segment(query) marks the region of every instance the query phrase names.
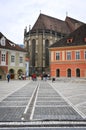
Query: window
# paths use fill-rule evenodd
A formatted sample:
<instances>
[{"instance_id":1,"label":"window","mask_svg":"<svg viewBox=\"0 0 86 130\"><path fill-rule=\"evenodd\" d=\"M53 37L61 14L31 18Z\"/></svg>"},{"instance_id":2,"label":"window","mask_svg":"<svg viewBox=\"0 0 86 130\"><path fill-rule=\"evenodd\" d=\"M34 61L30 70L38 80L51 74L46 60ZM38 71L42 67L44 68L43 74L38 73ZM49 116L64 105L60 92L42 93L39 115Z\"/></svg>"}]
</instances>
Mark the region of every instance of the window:
<instances>
[{"instance_id":1,"label":"window","mask_svg":"<svg viewBox=\"0 0 86 130\"><path fill-rule=\"evenodd\" d=\"M13 54L11 57L11 62L15 62L15 56Z\"/></svg>"},{"instance_id":2,"label":"window","mask_svg":"<svg viewBox=\"0 0 86 130\"><path fill-rule=\"evenodd\" d=\"M56 72L56 77L60 77L60 69L57 69Z\"/></svg>"},{"instance_id":3,"label":"window","mask_svg":"<svg viewBox=\"0 0 86 130\"><path fill-rule=\"evenodd\" d=\"M80 59L80 52L78 50L76 53L76 59Z\"/></svg>"},{"instance_id":4,"label":"window","mask_svg":"<svg viewBox=\"0 0 86 130\"><path fill-rule=\"evenodd\" d=\"M1 45L4 46L6 45L5 38L3 36L1 39Z\"/></svg>"},{"instance_id":5,"label":"window","mask_svg":"<svg viewBox=\"0 0 86 130\"><path fill-rule=\"evenodd\" d=\"M23 63L23 57L20 57L19 63Z\"/></svg>"},{"instance_id":6,"label":"window","mask_svg":"<svg viewBox=\"0 0 86 130\"><path fill-rule=\"evenodd\" d=\"M58 51L56 54L56 60L60 60L60 53Z\"/></svg>"},{"instance_id":7,"label":"window","mask_svg":"<svg viewBox=\"0 0 86 130\"><path fill-rule=\"evenodd\" d=\"M84 54L85 60L86 58L86 52L85 50Z\"/></svg>"},{"instance_id":8,"label":"window","mask_svg":"<svg viewBox=\"0 0 86 130\"><path fill-rule=\"evenodd\" d=\"M71 69L68 69L67 72L67 77L71 77Z\"/></svg>"},{"instance_id":9,"label":"window","mask_svg":"<svg viewBox=\"0 0 86 130\"><path fill-rule=\"evenodd\" d=\"M67 52L67 60L71 60L71 52Z\"/></svg>"},{"instance_id":10,"label":"window","mask_svg":"<svg viewBox=\"0 0 86 130\"><path fill-rule=\"evenodd\" d=\"M48 50L49 44L49 40L47 40L49 39L45 40L45 66L49 66L49 48Z\"/></svg>"},{"instance_id":11,"label":"window","mask_svg":"<svg viewBox=\"0 0 86 130\"><path fill-rule=\"evenodd\" d=\"M6 65L6 51L1 51L1 65Z\"/></svg>"},{"instance_id":12,"label":"window","mask_svg":"<svg viewBox=\"0 0 86 130\"><path fill-rule=\"evenodd\" d=\"M78 67L76 70L76 77L80 77L80 69Z\"/></svg>"},{"instance_id":13,"label":"window","mask_svg":"<svg viewBox=\"0 0 86 130\"><path fill-rule=\"evenodd\" d=\"M1 61L4 62L5 62L6 58L5 54L2 54Z\"/></svg>"},{"instance_id":14,"label":"window","mask_svg":"<svg viewBox=\"0 0 86 130\"><path fill-rule=\"evenodd\" d=\"M86 41L86 36L84 39L85 43Z\"/></svg>"},{"instance_id":15,"label":"window","mask_svg":"<svg viewBox=\"0 0 86 130\"><path fill-rule=\"evenodd\" d=\"M72 43L73 39L74 38L69 38L68 40L67 38L67 43Z\"/></svg>"},{"instance_id":16,"label":"window","mask_svg":"<svg viewBox=\"0 0 86 130\"><path fill-rule=\"evenodd\" d=\"M32 57L32 66L35 66L35 61L36 57L35 52L36 54L36 40L34 38L32 41L32 51L31 49L32 53L31 51L32 55L31 53Z\"/></svg>"}]
</instances>

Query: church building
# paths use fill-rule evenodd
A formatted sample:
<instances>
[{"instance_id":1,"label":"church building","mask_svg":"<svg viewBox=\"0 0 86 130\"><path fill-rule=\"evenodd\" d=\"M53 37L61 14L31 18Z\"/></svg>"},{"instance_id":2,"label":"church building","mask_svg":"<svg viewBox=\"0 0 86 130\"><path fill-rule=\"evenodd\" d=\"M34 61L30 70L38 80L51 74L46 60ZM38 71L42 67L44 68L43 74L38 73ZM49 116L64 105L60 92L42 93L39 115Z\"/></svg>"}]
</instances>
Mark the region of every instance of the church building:
<instances>
[{"instance_id":1,"label":"church building","mask_svg":"<svg viewBox=\"0 0 86 130\"><path fill-rule=\"evenodd\" d=\"M75 19L71 18L67 16L64 21L53 17L42 14L40 14L37 20L31 29L30 27L28 32L26 27L24 31L24 45L26 48L28 52L30 67L30 74L34 73L34 72L38 74L40 74L44 72L49 73L50 71L50 61L49 46L50 46L57 41L58 41L72 32L83 24L83 23Z\"/></svg>"}]
</instances>

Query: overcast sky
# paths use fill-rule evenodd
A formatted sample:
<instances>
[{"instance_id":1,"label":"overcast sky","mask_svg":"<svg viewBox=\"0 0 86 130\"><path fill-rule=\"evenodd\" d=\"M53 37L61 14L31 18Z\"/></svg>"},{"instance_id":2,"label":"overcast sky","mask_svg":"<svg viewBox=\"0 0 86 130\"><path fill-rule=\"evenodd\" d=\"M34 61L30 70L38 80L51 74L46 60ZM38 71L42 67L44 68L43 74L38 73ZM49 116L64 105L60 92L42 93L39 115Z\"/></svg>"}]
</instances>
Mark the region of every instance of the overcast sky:
<instances>
[{"instance_id":1,"label":"overcast sky","mask_svg":"<svg viewBox=\"0 0 86 130\"><path fill-rule=\"evenodd\" d=\"M23 44L24 34L24 29L27 25L27 29L29 29L29 25L33 26L37 19L41 10L41 13L57 18L63 20L65 20L66 14L67 11L68 16L86 23L86 0L0 0L0 32L1 32L10 40L16 43L17 44Z\"/></svg>"}]
</instances>

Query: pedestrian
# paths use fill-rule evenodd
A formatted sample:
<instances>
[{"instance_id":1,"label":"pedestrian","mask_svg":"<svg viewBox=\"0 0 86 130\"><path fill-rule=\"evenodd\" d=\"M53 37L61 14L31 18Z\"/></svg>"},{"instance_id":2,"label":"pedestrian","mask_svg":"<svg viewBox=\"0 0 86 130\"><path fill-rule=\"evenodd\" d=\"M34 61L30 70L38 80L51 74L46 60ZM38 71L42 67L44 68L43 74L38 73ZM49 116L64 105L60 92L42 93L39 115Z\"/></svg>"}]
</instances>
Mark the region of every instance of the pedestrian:
<instances>
[{"instance_id":1,"label":"pedestrian","mask_svg":"<svg viewBox=\"0 0 86 130\"><path fill-rule=\"evenodd\" d=\"M8 72L7 77L8 83L10 79L10 74Z\"/></svg>"},{"instance_id":2,"label":"pedestrian","mask_svg":"<svg viewBox=\"0 0 86 130\"><path fill-rule=\"evenodd\" d=\"M56 81L55 80L54 76L52 79L52 82Z\"/></svg>"}]
</instances>

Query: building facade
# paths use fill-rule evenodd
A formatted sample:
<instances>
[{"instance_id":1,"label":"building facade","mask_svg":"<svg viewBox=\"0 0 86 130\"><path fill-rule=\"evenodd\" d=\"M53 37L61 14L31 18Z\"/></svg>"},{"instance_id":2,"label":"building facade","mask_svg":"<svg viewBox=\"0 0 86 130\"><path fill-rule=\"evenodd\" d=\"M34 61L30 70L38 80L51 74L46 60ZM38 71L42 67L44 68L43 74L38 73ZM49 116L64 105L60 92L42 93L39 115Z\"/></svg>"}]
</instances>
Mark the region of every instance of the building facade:
<instances>
[{"instance_id":1,"label":"building facade","mask_svg":"<svg viewBox=\"0 0 86 130\"><path fill-rule=\"evenodd\" d=\"M49 49L48 49L50 45L51 45L57 41L58 41L62 38L69 34L69 33L73 31L84 23L81 22L76 20L69 17L66 17L65 21L60 20L43 14L40 14L37 20L32 28L32 30L30 27L28 32L26 27L26 30L25 28L24 35L24 44L27 49L29 58L30 58L29 63L30 61L30 74L33 74L31 73L36 72L40 74L41 73L45 72L49 72L50 70L50 62L49 62L50 60Z\"/></svg>"},{"instance_id":2,"label":"building facade","mask_svg":"<svg viewBox=\"0 0 86 130\"><path fill-rule=\"evenodd\" d=\"M52 45L51 45L50 49L50 53L51 57L50 60L50 64L51 76L54 77L86 77L86 24L83 25L73 32L71 33L66 37L57 42Z\"/></svg>"},{"instance_id":3,"label":"building facade","mask_svg":"<svg viewBox=\"0 0 86 130\"><path fill-rule=\"evenodd\" d=\"M16 44L9 40L0 32L0 79L6 79L7 72L8 73L10 73L11 77L11 79L18 79L19 75L27 73L25 72L26 70L25 65L25 61L26 53L25 49L22 48Z\"/></svg>"}]
</instances>

